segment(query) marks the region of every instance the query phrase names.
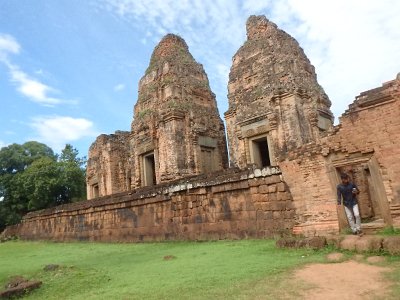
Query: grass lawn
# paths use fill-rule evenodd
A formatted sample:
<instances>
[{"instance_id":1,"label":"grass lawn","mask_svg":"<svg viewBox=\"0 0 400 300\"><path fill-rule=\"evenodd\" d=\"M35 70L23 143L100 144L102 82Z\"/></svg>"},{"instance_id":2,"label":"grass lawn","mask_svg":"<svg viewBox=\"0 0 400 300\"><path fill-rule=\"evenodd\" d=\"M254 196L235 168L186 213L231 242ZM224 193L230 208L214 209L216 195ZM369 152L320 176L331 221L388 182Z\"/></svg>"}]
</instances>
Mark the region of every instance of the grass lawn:
<instances>
[{"instance_id":1,"label":"grass lawn","mask_svg":"<svg viewBox=\"0 0 400 300\"><path fill-rule=\"evenodd\" d=\"M26 299L229 299L246 299L250 298L277 299L284 294L295 298L297 287L287 285L284 280L294 268L306 263L324 261L328 250L289 250L276 249L274 240L246 240L242 241L149 243L143 244L67 243L33 242L14 241L0 244L0 285L4 286L10 276L18 275L43 281L42 287L29 295ZM55 271L43 271L44 266L49 264L58 264L62 267ZM164 256L175 257L165 261Z\"/></svg>"}]
</instances>

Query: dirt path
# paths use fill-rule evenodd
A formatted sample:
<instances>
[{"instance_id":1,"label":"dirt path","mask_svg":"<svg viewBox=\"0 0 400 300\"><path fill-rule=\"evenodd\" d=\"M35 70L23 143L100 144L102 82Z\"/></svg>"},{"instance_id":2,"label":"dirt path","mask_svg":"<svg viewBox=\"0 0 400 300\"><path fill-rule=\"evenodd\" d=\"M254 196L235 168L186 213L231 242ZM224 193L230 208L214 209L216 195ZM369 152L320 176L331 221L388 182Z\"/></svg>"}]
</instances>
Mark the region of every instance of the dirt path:
<instances>
[{"instance_id":1,"label":"dirt path","mask_svg":"<svg viewBox=\"0 0 400 300\"><path fill-rule=\"evenodd\" d=\"M305 299L324 299L322 300L339 299L343 300L348 299L356 300L359 299L387 299L386 296L390 282L384 279L383 273L391 270L387 268L354 261L348 261L339 263L319 264L310 265L300 270L295 273L295 280L300 281L310 288L304 292Z\"/></svg>"}]
</instances>

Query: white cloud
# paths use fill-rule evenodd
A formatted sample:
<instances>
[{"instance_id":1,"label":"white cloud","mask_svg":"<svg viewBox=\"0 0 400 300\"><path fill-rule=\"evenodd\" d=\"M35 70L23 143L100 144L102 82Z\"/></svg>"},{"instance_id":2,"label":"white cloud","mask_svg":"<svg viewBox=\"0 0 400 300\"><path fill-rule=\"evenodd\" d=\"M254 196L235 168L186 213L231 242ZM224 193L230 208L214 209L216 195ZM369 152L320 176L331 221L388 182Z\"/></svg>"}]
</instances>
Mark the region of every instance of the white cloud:
<instances>
[{"instance_id":1,"label":"white cloud","mask_svg":"<svg viewBox=\"0 0 400 300\"><path fill-rule=\"evenodd\" d=\"M61 103L66 101L49 96L49 92L50 93L58 92L56 90L50 87L31 77L24 72L20 70L18 66L7 64L8 65L11 77L11 81L17 85L17 90L22 94L27 97L32 101L41 104L45 106L53 106Z\"/></svg>"},{"instance_id":2,"label":"white cloud","mask_svg":"<svg viewBox=\"0 0 400 300\"><path fill-rule=\"evenodd\" d=\"M77 101L60 99L52 96L50 94L59 92L57 90L47 85L32 77L23 71L22 71L20 67L10 62L8 55L10 54L18 54L20 51L20 46L14 37L6 34L0 34L0 62L4 64L8 69L12 82L16 84L18 91L32 101L45 106L53 106L62 103L68 103L73 104ZM40 71L38 74L44 73L41 69Z\"/></svg>"},{"instance_id":3,"label":"white cloud","mask_svg":"<svg viewBox=\"0 0 400 300\"><path fill-rule=\"evenodd\" d=\"M301 1L290 0L286 1L290 9L291 19L297 18L302 26L289 26L291 33L297 37L309 56L311 61L316 67L320 82L333 102L334 115L339 116L360 92L380 86L382 82L393 79L400 70L400 8L400 2L388 0L379 1L367 0L357 0L349 1L345 0L329 1L305 0Z\"/></svg>"},{"instance_id":4,"label":"white cloud","mask_svg":"<svg viewBox=\"0 0 400 300\"><path fill-rule=\"evenodd\" d=\"M82 118L75 118L67 116L45 116L43 117L37 117L33 119L30 125L37 133L37 137L34 137L33 139L47 144L57 152L64 148L65 144L87 137L94 137L99 134L94 130L92 121Z\"/></svg>"},{"instance_id":5,"label":"white cloud","mask_svg":"<svg viewBox=\"0 0 400 300\"><path fill-rule=\"evenodd\" d=\"M382 82L393 79L400 70L400 1L394 0L301 0L260 1L256 0L237 1L225 0L198 0L186 1L164 0L97 0L108 10L129 21L138 28L147 28L143 35L157 43L165 32L177 33L186 40L194 57L204 64L212 85L215 90L222 111L227 108L224 100L226 92L227 80L224 66L231 66L231 58L245 40L245 22L250 14L264 14L281 28L296 38L316 68L319 81L333 102L332 112L338 117L361 91L380 86Z\"/></svg>"},{"instance_id":6,"label":"white cloud","mask_svg":"<svg viewBox=\"0 0 400 300\"><path fill-rule=\"evenodd\" d=\"M232 56L245 40L245 24L247 17L238 3L228 0L200 0L186 1L164 0L99 0L98 3L118 16L130 22L138 28L143 29L142 44L146 40L147 45L151 42L158 43L163 35L167 33L174 33L183 37L189 46L191 52L196 59L205 66L206 71L210 78L210 83L214 92L219 96L221 111L227 110L227 104L226 98L227 77L225 72L221 72L221 65L230 66ZM254 13L266 6L266 4L256 6L251 12ZM251 8L246 6L246 12L250 12Z\"/></svg>"},{"instance_id":7,"label":"white cloud","mask_svg":"<svg viewBox=\"0 0 400 300\"><path fill-rule=\"evenodd\" d=\"M114 86L114 91L123 91L121 90L125 89L125 85L123 84L118 84Z\"/></svg>"},{"instance_id":8,"label":"white cloud","mask_svg":"<svg viewBox=\"0 0 400 300\"><path fill-rule=\"evenodd\" d=\"M0 61L5 60L8 54L8 53L17 54L18 54L20 50L20 46L16 40L15 39L15 38L10 35L6 34L1 34L0 32Z\"/></svg>"}]
</instances>

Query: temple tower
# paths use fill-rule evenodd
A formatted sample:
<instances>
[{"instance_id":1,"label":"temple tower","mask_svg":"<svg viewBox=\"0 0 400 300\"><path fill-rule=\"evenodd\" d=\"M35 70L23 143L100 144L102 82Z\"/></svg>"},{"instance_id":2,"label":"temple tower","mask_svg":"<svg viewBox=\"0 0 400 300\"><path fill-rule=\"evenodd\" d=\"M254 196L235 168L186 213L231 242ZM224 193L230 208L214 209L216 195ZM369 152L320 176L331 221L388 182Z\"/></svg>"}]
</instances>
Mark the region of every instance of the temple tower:
<instances>
[{"instance_id":1,"label":"temple tower","mask_svg":"<svg viewBox=\"0 0 400 300\"><path fill-rule=\"evenodd\" d=\"M87 192L87 199L93 199L99 197L122 192L130 190L131 184L131 175L132 163L130 160L130 132L122 131L117 131L113 134L109 135L103 134L97 137L90 147L89 149L86 174Z\"/></svg>"},{"instance_id":2,"label":"temple tower","mask_svg":"<svg viewBox=\"0 0 400 300\"><path fill-rule=\"evenodd\" d=\"M319 139L320 134L332 128L333 122L333 116L330 110L331 103L322 87L318 84L314 68L295 39L280 29L264 16L250 16L247 22L247 40L234 56L229 78L228 90L229 108L225 115L226 120L230 155L232 164L241 168L254 164L261 168L270 165L277 165L279 160L284 159L288 152L302 145Z\"/></svg>"},{"instance_id":3,"label":"temple tower","mask_svg":"<svg viewBox=\"0 0 400 300\"><path fill-rule=\"evenodd\" d=\"M199 174L219 170L227 167L227 154L223 123L219 116L215 96L210 90L208 78L201 64L197 63L189 52L187 44L181 37L171 34L167 34L154 49L150 62L145 74L140 80L138 101L134 107L134 117L131 128L132 133L135 187L151 185Z\"/></svg>"}]
</instances>

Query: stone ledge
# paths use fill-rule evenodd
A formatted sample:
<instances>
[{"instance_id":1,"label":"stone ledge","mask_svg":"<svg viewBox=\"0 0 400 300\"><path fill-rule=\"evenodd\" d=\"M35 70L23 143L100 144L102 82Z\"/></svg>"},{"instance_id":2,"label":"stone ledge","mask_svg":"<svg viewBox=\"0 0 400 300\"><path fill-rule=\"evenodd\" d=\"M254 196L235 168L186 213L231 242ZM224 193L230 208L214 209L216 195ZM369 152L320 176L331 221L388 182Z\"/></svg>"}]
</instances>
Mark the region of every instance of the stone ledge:
<instances>
[{"instance_id":1,"label":"stone ledge","mask_svg":"<svg viewBox=\"0 0 400 300\"><path fill-rule=\"evenodd\" d=\"M327 245L331 245L338 249L354 251L359 253L366 252L376 252L387 253L391 255L400 255L400 236L388 236L368 235L360 236L351 235L347 236L332 236L324 237L302 238L282 238L276 242L277 247L282 248L306 248L321 249Z\"/></svg>"},{"instance_id":2,"label":"stone ledge","mask_svg":"<svg viewBox=\"0 0 400 300\"><path fill-rule=\"evenodd\" d=\"M40 217L59 215L67 212L83 210L111 205L133 201L137 201L139 205L150 204L145 201L146 198L151 198L156 196L167 197L175 193L185 191L189 193L196 189L219 186L224 184L238 182L256 178L265 178L282 175L279 167L268 167L261 169L253 169L241 170L234 168L216 172L178 180L176 181L138 189L129 192L125 192L106 196L100 198L62 205L52 208L29 213L23 217L23 221ZM163 201L160 197L156 202ZM277 182L281 180L274 180Z\"/></svg>"}]
</instances>

